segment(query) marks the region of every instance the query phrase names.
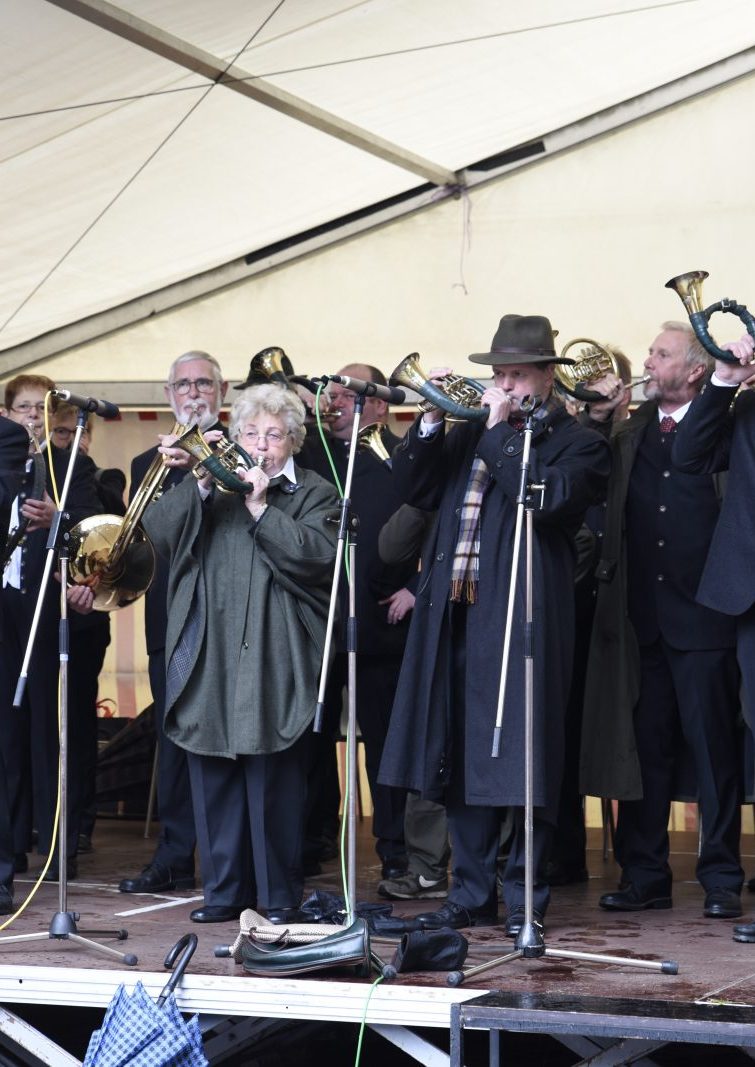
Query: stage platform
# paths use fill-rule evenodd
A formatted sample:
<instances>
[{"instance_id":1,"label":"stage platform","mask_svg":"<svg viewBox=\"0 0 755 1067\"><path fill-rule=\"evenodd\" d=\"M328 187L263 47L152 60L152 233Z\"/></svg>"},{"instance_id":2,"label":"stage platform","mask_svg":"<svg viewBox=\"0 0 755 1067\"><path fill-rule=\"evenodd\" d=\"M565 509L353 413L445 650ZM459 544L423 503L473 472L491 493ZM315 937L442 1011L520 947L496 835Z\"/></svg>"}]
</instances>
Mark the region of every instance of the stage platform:
<instances>
[{"instance_id":1,"label":"stage platform","mask_svg":"<svg viewBox=\"0 0 755 1067\"><path fill-rule=\"evenodd\" d=\"M155 999L167 981L162 958L182 935L193 930L199 937L198 949L176 994L180 1008L208 1018L305 1020L359 1025L362 1019L423 1063L448 1062L445 1052L437 1061L430 1046L406 1036L407 1031L450 1030L451 1008L491 991L503 991L510 996L567 994L573 1000L599 998L616 1004L616 1016L626 1014L626 1002L661 1001L682 1005L738 1005L746 1026L751 1011L755 1027L755 946L732 941L733 920L709 920L702 916L703 891L693 879L696 837L692 832L673 832L674 904L673 910L614 915L598 909L598 896L616 885L617 871L612 859L602 860L599 830L590 830L589 882L554 890L546 927L547 948L678 962L678 975L557 958L516 960L452 989L443 974L410 974L382 982L325 977L309 980L246 978L239 964L213 956L216 944L228 944L235 938L237 923L195 926L188 915L201 899L201 891L129 896L117 892L118 878L137 872L151 857L155 841L144 841L142 824L103 819L96 828L93 853L79 857L79 876L69 884L68 909L80 914L79 931L127 928L129 937L124 943L98 936L100 942L137 955L139 964L132 968L70 941L44 940L0 945L0 1002L9 1009L25 1005L104 1010L121 980L131 987L138 976ZM20 917L1 934L46 932L59 904L57 883L45 883ZM358 900L377 901L378 865L365 822L360 829ZM501 926L467 931L471 944L468 967L512 950ZM340 892L338 865L332 860L306 888ZM30 872L16 879L16 902L21 903L42 860L32 855ZM439 902L393 902L394 915L409 915L436 907ZM755 874L754 837L743 837L747 875ZM394 943L376 940L374 948L387 961L392 956ZM755 896L744 892L745 914L755 918ZM448 1033L437 1044L448 1049ZM684 1030L684 1010L678 1026Z\"/></svg>"}]
</instances>

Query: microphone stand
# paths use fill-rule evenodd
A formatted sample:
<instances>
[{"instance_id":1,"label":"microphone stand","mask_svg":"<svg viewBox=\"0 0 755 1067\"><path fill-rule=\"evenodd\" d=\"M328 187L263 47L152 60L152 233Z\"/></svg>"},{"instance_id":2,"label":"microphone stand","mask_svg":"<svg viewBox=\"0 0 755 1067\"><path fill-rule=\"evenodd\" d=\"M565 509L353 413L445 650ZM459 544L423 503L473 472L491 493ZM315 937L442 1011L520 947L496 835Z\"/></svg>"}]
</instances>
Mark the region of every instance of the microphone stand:
<instances>
[{"instance_id":1,"label":"microphone stand","mask_svg":"<svg viewBox=\"0 0 755 1067\"><path fill-rule=\"evenodd\" d=\"M347 909L346 920L349 925L353 920L356 897L357 779L357 746L356 739L357 717L356 684L357 623L356 612L356 553L358 518L352 511L351 491L354 467L358 448L359 429L366 396L358 393L354 397L354 416L346 474L340 506L340 515L337 546L330 598L316 712L313 729L317 734L322 731L326 690L330 664L333 633L337 611L341 571L348 539L349 616L346 629L347 673L347 724L346 747L348 773L347 778L347 799L345 812L347 835Z\"/></svg>"},{"instance_id":2,"label":"microphone stand","mask_svg":"<svg viewBox=\"0 0 755 1067\"><path fill-rule=\"evenodd\" d=\"M515 942L514 951L479 965L447 974L447 985L459 986L467 979L519 959L560 958L612 965L635 967L667 974L678 974L678 963L671 960L657 961L558 949L547 948L542 927L533 921L534 859L533 839L534 821L534 654L533 569L533 511L542 509L546 484L530 482L530 461L534 411L539 405L538 397L521 405L522 413L526 415L519 485L516 503L517 508L503 654L492 754L494 758L500 757L503 709L509 666L511 632L521 545L521 530L525 527L524 701L525 721L525 793L524 816L525 842L525 911L524 922Z\"/></svg>"},{"instance_id":3,"label":"microphone stand","mask_svg":"<svg viewBox=\"0 0 755 1067\"><path fill-rule=\"evenodd\" d=\"M30 663L53 562L57 551L59 564L61 593L60 599L59 652L60 673L59 678L60 717L59 738L59 786L60 812L57 832L59 889L58 910L53 916L47 933L43 932L14 935L0 938L0 945L46 939L72 941L105 954L117 957L125 965L136 965L137 957L98 943L77 930L78 914L67 910L67 833L68 675L69 641L67 598L68 572L68 547L63 543L68 537L62 531L62 521L80 440L87 416L86 411L80 409L59 504L51 525L46 550L46 558L23 662L14 697L14 708L20 708L23 701ZM86 932L91 935L108 936L123 940L129 937L126 930ZM53 461L52 446L48 441L48 451L51 468ZM51 852L54 847L54 839L51 843Z\"/></svg>"}]
</instances>

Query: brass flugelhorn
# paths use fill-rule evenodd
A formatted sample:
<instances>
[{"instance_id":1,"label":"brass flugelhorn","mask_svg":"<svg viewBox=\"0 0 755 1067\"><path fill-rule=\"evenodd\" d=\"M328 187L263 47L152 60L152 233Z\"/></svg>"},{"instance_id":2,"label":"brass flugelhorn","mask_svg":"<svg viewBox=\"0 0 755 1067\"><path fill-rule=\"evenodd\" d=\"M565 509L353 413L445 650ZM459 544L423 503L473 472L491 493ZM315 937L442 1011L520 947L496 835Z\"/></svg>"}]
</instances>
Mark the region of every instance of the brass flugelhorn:
<instances>
[{"instance_id":1,"label":"brass flugelhorn","mask_svg":"<svg viewBox=\"0 0 755 1067\"><path fill-rule=\"evenodd\" d=\"M253 467L263 465L254 461L242 446L237 443L224 438L217 442L216 447L211 446L198 427L191 427L174 442L173 446L181 449L195 458L199 464L194 470L195 476L201 476L203 470L210 474L216 486L221 492L246 494L254 489L251 484L239 478L236 472L239 467L249 470Z\"/></svg>"},{"instance_id":2,"label":"brass flugelhorn","mask_svg":"<svg viewBox=\"0 0 755 1067\"><path fill-rule=\"evenodd\" d=\"M431 381L419 362L419 354L415 352L404 358L389 377L389 384L393 386L408 387L421 395L425 399L417 405L423 412L437 407L446 412L449 421L482 421L488 418L489 408L481 407L480 398L486 388L475 380L458 375L449 374Z\"/></svg>"},{"instance_id":3,"label":"brass flugelhorn","mask_svg":"<svg viewBox=\"0 0 755 1067\"><path fill-rule=\"evenodd\" d=\"M557 386L564 392L585 403L597 403L607 398L601 394L588 388L586 383L597 381L609 373L620 376L620 370L617 362L609 348L590 338L578 337L568 342L560 351L560 358L573 360L571 364L559 363L554 364L554 376ZM567 356L568 351L578 345L583 346L577 352Z\"/></svg>"},{"instance_id":4,"label":"brass flugelhorn","mask_svg":"<svg viewBox=\"0 0 755 1067\"><path fill-rule=\"evenodd\" d=\"M163 454L158 451L133 497L123 517L109 514L90 516L74 526L69 535L70 564L69 573L72 583L88 585L94 593L94 609L101 611L117 610L130 604L148 590L154 576L155 556L153 547L146 534L139 524L146 508L159 494L163 482L169 471ZM186 431L186 426L176 422L170 433L180 435Z\"/></svg>"},{"instance_id":5,"label":"brass flugelhorn","mask_svg":"<svg viewBox=\"0 0 755 1067\"><path fill-rule=\"evenodd\" d=\"M717 346L708 329L708 323L712 315L718 311L732 313L742 321L751 337L755 340L755 319L746 306L728 298L724 298L706 308L702 299L702 284L709 275L707 271L691 271L675 276L665 283L665 287L675 291L683 303L696 337L709 354L717 360L738 365L740 361L728 351Z\"/></svg>"}]
</instances>

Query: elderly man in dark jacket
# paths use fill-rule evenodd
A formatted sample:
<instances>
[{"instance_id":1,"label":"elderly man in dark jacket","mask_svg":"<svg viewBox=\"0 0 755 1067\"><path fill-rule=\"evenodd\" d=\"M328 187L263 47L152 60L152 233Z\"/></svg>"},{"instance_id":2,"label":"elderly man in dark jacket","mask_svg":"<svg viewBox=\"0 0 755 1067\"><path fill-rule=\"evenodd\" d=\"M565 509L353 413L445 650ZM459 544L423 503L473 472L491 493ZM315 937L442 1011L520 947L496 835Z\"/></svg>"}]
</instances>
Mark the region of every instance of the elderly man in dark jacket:
<instances>
[{"instance_id":1,"label":"elderly man in dark jacket","mask_svg":"<svg viewBox=\"0 0 755 1067\"><path fill-rule=\"evenodd\" d=\"M739 854L741 788L737 738L738 690L733 619L696 601L697 589L719 513L720 488L709 474L680 472L672 465L672 448L711 363L687 324L667 322L652 343L645 364L647 402L612 435L614 465L608 501L602 559L598 569L599 587L586 684L582 758L582 789L587 794L620 798L615 850L623 871L623 887L601 897L600 906L611 911L637 911L672 907L672 878L667 827L679 756L686 741L695 767L703 834L696 874L705 890L704 914L708 917L734 917L742 913L739 898L743 877ZM591 409L593 419L606 418L599 404Z\"/></svg>"},{"instance_id":2,"label":"elderly man in dark jacket","mask_svg":"<svg viewBox=\"0 0 755 1067\"><path fill-rule=\"evenodd\" d=\"M508 912L507 933L517 937L524 920L524 645L523 554L520 562L509 674L504 708L500 759L491 756L502 655L523 444L521 402L527 396L540 398L532 441L531 479L546 486L542 510L535 510L533 555L535 632L534 727L534 921L541 923L550 896L544 874L556 813L563 757L563 721L571 667L575 534L587 508L604 494L610 467L609 447L599 434L581 427L552 396L555 356L551 326L545 317L508 315L502 319L490 352L470 356L473 361L493 366L494 381L480 399L489 410L486 422L464 422L445 434L442 412L436 409L419 419L394 454L394 474L404 499L418 507L438 509L438 521L418 593L381 770L383 780L435 798L445 794L453 856L453 884L444 907L419 919L428 928L494 924L497 919L496 864L502 806L517 806L515 837L504 876L503 893Z\"/></svg>"}]
</instances>

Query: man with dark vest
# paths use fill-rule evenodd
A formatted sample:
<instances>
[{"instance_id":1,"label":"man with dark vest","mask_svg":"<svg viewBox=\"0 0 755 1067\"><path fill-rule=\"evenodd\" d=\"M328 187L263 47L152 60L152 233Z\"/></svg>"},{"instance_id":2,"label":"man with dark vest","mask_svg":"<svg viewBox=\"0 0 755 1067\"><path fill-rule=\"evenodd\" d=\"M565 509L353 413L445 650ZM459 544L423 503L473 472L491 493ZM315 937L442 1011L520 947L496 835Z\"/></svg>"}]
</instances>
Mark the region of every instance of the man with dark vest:
<instances>
[{"instance_id":1,"label":"man with dark vest","mask_svg":"<svg viewBox=\"0 0 755 1067\"><path fill-rule=\"evenodd\" d=\"M121 880L119 890L128 893L161 892L173 889L195 887L194 858L196 838L186 753L163 733L165 698L165 642L167 626L166 602L169 562L158 555L153 583L145 596L145 622L150 681L153 698L158 747L157 795L161 830L156 850L151 861L139 875ZM176 359L170 369L165 394L177 421L184 426L197 425L201 431L219 427L218 415L228 387L217 361L205 352L191 350ZM164 493L180 482L196 461L187 453L184 459L179 456L173 458L163 485ZM130 491L132 496L141 483L157 452L156 445L132 461Z\"/></svg>"},{"instance_id":2,"label":"man with dark vest","mask_svg":"<svg viewBox=\"0 0 755 1067\"><path fill-rule=\"evenodd\" d=\"M755 372L752 362L754 345L752 338L746 333L740 341L722 345L737 357L739 365L716 360L714 373L692 406L674 445L673 462L683 472L699 474L728 471L727 489L697 593L701 604L726 614L736 627L737 656L742 678L742 701L744 718L750 731L755 731L755 538L752 532L752 502L755 489L755 391L745 387ZM755 942L755 922L735 927L734 938L739 941ZM751 892L755 892L754 878L747 883Z\"/></svg>"},{"instance_id":3,"label":"man with dark vest","mask_svg":"<svg viewBox=\"0 0 755 1067\"><path fill-rule=\"evenodd\" d=\"M522 930L525 916L525 652L530 645L525 628L524 553L520 556L499 758L492 755L507 607L510 589L522 458L525 397L540 400L533 422L531 482L545 485L542 508L533 510L533 590L535 607L533 741L533 922L541 924L550 898L545 873L557 811L564 751L564 718L572 661L573 629L574 537L588 507L604 496L610 467L609 447L600 434L580 426L553 395L555 354L550 321L542 316L504 315L488 352L471 355L471 361L492 367L493 382L480 397L489 414L484 420L460 422L447 432L442 411L436 408L419 417L392 457L397 488L406 502L427 510L438 508L438 522L428 544L381 767L381 780L435 799L445 796L452 851L453 882L444 906L417 917L427 929L489 925L497 923L496 863L503 807L516 807L514 836L503 880L507 934L516 938Z\"/></svg>"},{"instance_id":4,"label":"man with dark vest","mask_svg":"<svg viewBox=\"0 0 755 1067\"><path fill-rule=\"evenodd\" d=\"M678 761L686 742L694 764L702 826L702 844L695 872L705 891L704 915L715 919L741 915L740 895L743 877L739 851L741 788L737 728L739 682L731 618L696 601L697 588L719 513L720 489L709 474L680 473L671 462L674 439L705 379L711 361L688 325L667 321L651 345L645 364L647 401L612 434L613 468L598 577L599 586L586 683L582 757L582 789L587 794L620 799L615 851L623 869L621 889L602 895L599 906L610 911L637 911L672 907L672 876L667 829ZM609 426L610 405L591 405L591 419Z\"/></svg>"}]
</instances>

